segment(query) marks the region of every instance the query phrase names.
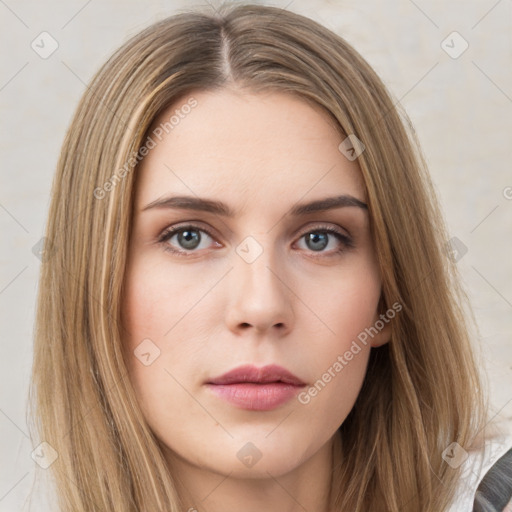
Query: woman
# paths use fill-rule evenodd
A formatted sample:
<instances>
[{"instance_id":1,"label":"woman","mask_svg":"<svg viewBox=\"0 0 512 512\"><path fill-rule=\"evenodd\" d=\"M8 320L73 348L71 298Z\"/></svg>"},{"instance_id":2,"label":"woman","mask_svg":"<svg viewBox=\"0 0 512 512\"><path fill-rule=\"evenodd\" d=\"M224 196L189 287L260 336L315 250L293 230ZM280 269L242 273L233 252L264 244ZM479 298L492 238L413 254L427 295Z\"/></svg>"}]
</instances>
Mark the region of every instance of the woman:
<instances>
[{"instance_id":1,"label":"woman","mask_svg":"<svg viewBox=\"0 0 512 512\"><path fill-rule=\"evenodd\" d=\"M91 81L67 133L56 175L46 234L52 248L41 271L33 377L39 440L56 453L52 464L61 510L164 511L295 510L328 511L444 511L474 497L457 494L470 449L478 449L486 417L479 376L464 317L455 268L445 244L447 238L421 154L383 84L366 62L341 38L303 16L271 7L239 5L212 16L192 11L171 17L144 30L119 49Z\"/></svg>"}]
</instances>

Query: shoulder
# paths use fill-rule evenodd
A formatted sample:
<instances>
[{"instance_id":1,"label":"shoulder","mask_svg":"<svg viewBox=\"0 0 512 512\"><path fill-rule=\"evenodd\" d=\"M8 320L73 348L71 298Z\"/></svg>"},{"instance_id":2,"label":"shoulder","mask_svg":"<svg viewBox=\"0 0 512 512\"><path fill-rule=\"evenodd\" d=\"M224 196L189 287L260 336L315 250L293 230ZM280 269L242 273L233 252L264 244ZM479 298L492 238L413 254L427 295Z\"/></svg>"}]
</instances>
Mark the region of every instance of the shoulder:
<instances>
[{"instance_id":1,"label":"shoulder","mask_svg":"<svg viewBox=\"0 0 512 512\"><path fill-rule=\"evenodd\" d=\"M509 491L512 485L512 422L509 422L506 429L498 435L486 440L482 449L474 452L468 452L467 457L463 464L463 471L453 504L446 512L504 512L503 506L498 509L485 499L489 490L493 491L501 486ZM490 506L473 507L477 490L481 501Z\"/></svg>"}]
</instances>

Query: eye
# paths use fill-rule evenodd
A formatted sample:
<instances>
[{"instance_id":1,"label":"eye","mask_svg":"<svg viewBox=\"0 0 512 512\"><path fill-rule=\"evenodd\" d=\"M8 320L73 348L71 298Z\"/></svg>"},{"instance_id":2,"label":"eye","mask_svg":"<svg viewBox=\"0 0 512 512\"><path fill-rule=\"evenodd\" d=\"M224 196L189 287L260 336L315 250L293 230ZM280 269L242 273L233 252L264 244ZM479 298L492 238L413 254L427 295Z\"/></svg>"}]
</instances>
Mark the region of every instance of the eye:
<instances>
[{"instance_id":1,"label":"eye","mask_svg":"<svg viewBox=\"0 0 512 512\"><path fill-rule=\"evenodd\" d=\"M354 247L353 241L348 235L337 229L327 226L318 226L313 229L311 229L301 235L300 240L305 240L306 250L308 249L315 253L320 253L319 256L334 256L338 254ZM324 250L330 245L332 250Z\"/></svg>"},{"instance_id":2,"label":"eye","mask_svg":"<svg viewBox=\"0 0 512 512\"><path fill-rule=\"evenodd\" d=\"M187 225L183 226L174 226L165 230L157 241L163 244L165 250L179 255L188 256L190 252L194 252L198 249L203 249L208 247L207 243L201 247L202 242L206 242L210 239L213 239L209 231L206 230L195 225ZM176 240L177 248L173 247L174 244L169 243L175 238Z\"/></svg>"},{"instance_id":3,"label":"eye","mask_svg":"<svg viewBox=\"0 0 512 512\"><path fill-rule=\"evenodd\" d=\"M202 227L192 224L173 226L167 229L163 232L158 240L159 243L163 244L165 250L179 256L189 256L198 250L208 248L212 240L219 247L218 242L214 241L213 236L209 231ZM305 250L318 254L313 257L328 257L335 256L349 249L354 247L352 239L345 233L330 226L318 226L313 229L310 229L300 235L299 241L304 240L306 245ZM335 246L328 250L324 250L330 246ZM174 243L170 242L175 239Z\"/></svg>"}]
</instances>

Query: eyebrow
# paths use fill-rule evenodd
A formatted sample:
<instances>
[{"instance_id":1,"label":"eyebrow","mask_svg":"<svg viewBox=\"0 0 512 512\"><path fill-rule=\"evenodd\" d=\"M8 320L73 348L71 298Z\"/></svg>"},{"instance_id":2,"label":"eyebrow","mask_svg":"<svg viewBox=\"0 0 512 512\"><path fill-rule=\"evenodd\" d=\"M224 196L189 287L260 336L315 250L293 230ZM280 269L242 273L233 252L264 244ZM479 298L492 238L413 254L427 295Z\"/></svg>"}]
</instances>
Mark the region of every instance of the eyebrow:
<instances>
[{"instance_id":1,"label":"eyebrow","mask_svg":"<svg viewBox=\"0 0 512 512\"><path fill-rule=\"evenodd\" d=\"M235 213L229 206L222 202L215 200L190 196L174 196L161 198L154 201L145 206L141 211L146 211L152 209L183 209L208 212L227 217L234 217ZM367 204L353 196L348 194L343 194L303 203L297 204L290 210L289 214L293 216L300 216L312 213L327 211L332 209L344 207L356 207L367 210Z\"/></svg>"}]
</instances>

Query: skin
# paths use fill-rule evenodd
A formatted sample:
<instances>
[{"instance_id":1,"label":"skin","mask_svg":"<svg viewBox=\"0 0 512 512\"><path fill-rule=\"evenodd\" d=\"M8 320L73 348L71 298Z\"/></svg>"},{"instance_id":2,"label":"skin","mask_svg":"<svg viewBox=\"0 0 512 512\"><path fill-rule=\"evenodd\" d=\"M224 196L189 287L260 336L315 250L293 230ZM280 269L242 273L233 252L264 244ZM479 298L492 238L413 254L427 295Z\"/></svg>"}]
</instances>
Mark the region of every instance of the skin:
<instances>
[{"instance_id":1,"label":"skin","mask_svg":"<svg viewBox=\"0 0 512 512\"><path fill-rule=\"evenodd\" d=\"M337 148L344 139L325 112L294 96L278 92L253 94L243 90L225 90L192 94L198 103L146 156L138 169L133 223L123 301L123 321L129 333L125 345L130 377L147 422L157 437L189 509L209 512L256 511L327 511L332 466L331 453L333 437L352 408L362 385L371 348L389 341L388 326L376 336L306 405L295 398L271 411L248 411L234 406L214 395L203 383L242 364L280 364L312 386L363 331L379 318L377 307L381 291L381 280L369 227L369 211L352 205L293 218L287 213L297 203L346 193L365 202L365 190L357 161L349 161ZM237 213L232 219L206 212L154 207L143 211L146 205L169 195L191 195L223 201ZM163 242L158 238L166 228L191 222L213 233L192 231L203 238L196 248L185 247L176 234ZM324 249L307 242L306 233L319 233L318 224L337 229L354 241L351 249L331 234ZM256 239L263 252L250 264L235 251L248 235ZM133 353L145 338L160 350L160 355L147 367ZM251 468L243 464L236 454L250 441L262 455ZM154 124L167 121L174 110L187 102L187 98L173 104ZM165 251L165 247L188 252L188 257Z\"/></svg>"}]
</instances>

